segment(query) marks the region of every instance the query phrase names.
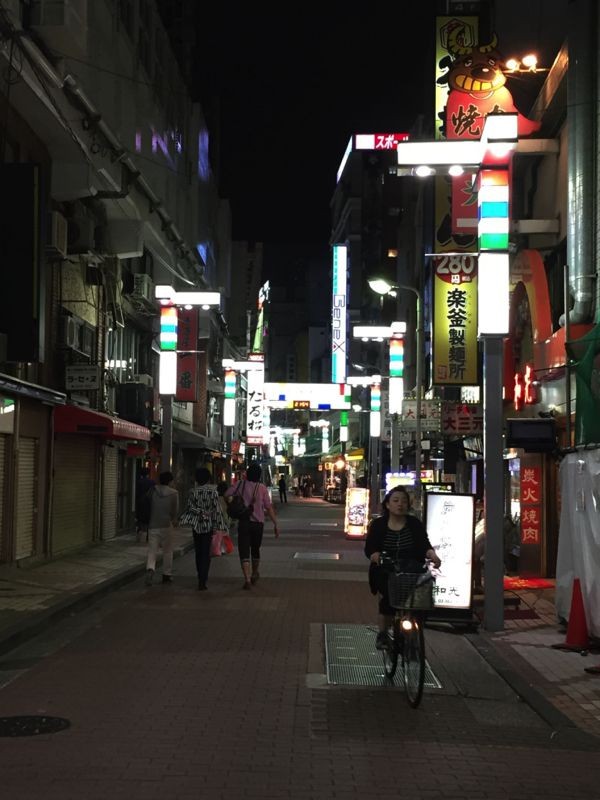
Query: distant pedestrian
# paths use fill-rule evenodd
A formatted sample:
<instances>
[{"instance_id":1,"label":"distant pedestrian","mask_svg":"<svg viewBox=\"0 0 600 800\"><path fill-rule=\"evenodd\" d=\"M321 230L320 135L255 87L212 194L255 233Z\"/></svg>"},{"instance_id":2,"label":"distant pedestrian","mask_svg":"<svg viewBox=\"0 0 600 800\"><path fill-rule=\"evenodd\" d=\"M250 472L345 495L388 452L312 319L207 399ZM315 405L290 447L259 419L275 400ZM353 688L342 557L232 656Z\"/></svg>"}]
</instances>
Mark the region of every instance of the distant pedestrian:
<instances>
[{"instance_id":1,"label":"distant pedestrian","mask_svg":"<svg viewBox=\"0 0 600 800\"><path fill-rule=\"evenodd\" d=\"M300 484L298 475L294 475L292 479L292 486L295 496L298 497L300 496Z\"/></svg>"},{"instance_id":2,"label":"distant pedestrian","mask_svg":"<svg viewBox=\"0 0 600 800\"><path fill-rule=\"evenodd\" d=\"M238 526L238 549L244 580L243 589L248 590L259 580L260 552L263 534L265 514L273 521L275 538L279 538L279 533L276 516L273 508L270 493L266 486L261 483L261 468L257 463L251 463L247 471L247 479L242 482L241 487L237 484L228 489L225 496L230 497L235 493L240 493L246 506L253 505L252 513L246 518L239 519Z\"/></svg>"},{"instance_id":3,"label":"distant pedestrian","mask_svg":"<svg viewBox=\"0 0 600 800\"><path fill-rule=\"evenodd\" d=\"M229 528L221 507L216 487L210 483L211 475L207 468L202 467L195 470L195 487L190 490L187 501L186 513L193 517L192 525L198 583L198 590L203 591L207 590L207 584L211 560L211 544L213 532L218 531L226 532Z\"/></svg>"},{"instance_id":4,"label":"distant pedestrian","mask_svg":"<svg viewBox=\"0 0 600 800\"><path fill-rule=\"evenodd\" d=\"M282 473L278 482L279 495L281 503L287 503L287 487L285 478Z\"/></svg>"},{"instance_id":5,"label":"distant pedestrian","mask_svg":"<svg viewBox=\"0 0 600 800\"><path fill-rule=\"evenodd\" d=\"M162 546L163 556L163 568L162 583L172 583L173 546L174 528L177 524L178 514L178 492L173 486L173 474L167 471L160 474L159 479L159 486L155 486L151 491L151 505L148 534L148 550L146 568L146 585L151 586L155 570L158 548Z\"/></svg>"},{"instance_id":6,"label":"distant pedestrian","mask_svg":"<svg viewBox=\"0 0 600 800\"><path fill-rule=\"evenodd\" d=\"M136 537L137 542L147 541L148 537L148 530L150 518L151 498L152 492L155 482L149 476L149 470L146 468L141 468L136 484L135 497Z\"/></svg>"}]
</instances>

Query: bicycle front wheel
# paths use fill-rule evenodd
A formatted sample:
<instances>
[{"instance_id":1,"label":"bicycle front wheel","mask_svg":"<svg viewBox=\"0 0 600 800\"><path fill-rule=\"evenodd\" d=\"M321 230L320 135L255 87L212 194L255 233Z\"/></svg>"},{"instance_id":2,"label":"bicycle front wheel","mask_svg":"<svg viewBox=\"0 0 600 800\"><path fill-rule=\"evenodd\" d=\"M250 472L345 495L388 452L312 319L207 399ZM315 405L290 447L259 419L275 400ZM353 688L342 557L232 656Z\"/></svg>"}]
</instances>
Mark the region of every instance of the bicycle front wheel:
<instances>
[{"instance_id":1,"label":"bicycle front wheel","mask_svg":"<svg viewBox=\"0 0 600 800\"><path fill-rule=\"evenodd\" d=\"M392 625L388 630L388 642L382 652L383 656L384 668L385 674L388 679L393 679L396 672L398 660L399 648L401 633L399 627L398 619L394 618Z\"/></svg>"},{"instance_id":2,"label":"bicycle front wheel","mask_svg":"<svg viewBox=\"0 0 600 800\"><path fill-rule=\"evenodd\" d=\"M414 708L418 707L423 693L425 670L424 635L420 620L412 616L409 629L403 629L404 642L403 653L403 673L405 690L409 704Z\"/></svg>"}]
</instances>

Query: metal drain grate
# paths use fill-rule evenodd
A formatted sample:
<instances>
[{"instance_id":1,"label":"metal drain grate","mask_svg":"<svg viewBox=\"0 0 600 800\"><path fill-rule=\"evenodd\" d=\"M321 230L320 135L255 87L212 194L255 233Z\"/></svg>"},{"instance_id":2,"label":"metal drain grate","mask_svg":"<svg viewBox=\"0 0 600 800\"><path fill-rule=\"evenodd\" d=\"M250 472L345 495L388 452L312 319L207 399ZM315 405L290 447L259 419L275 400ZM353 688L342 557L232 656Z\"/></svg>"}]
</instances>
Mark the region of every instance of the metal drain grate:
<instances>
[{"instance_id":1,"label":"metal drain grate","mask_svg":"<svg viewBox=\"0 0 600 800\"><path fill-rule=\"evenodd\" d=\"M340 560L340 553L314 552L296 552L293 557L294 559L303 560Z\"/></svg>"},{"instance_id":2,"label":"metal drain grate","mask_svg":"<svg viewBox=\"0 0 600 800\"><path fill-rule=\"evenodd\" d=\"M16 716L12 717L0 717L0 737L20 737L42 735L55 733L66 729L71 726L69 720L62 718L39 716Z\"/></svg>"},{"instance_id":3,"label":"metal drain grate","mask_svg":"<svg viewBox=\"0 0 600 800\"><path fill-rule=\"evenodd\" d=\"M326 625L325 632L326 670L328 683L360 686L377 686L390 685L390 681L385 677L381 653L375 649L376 631L363 625ZM442 685L431 669L429 664L426 660L425 671L425 688L441 689ZM400 665L392 683L397 686L402 686L402 670Z\"/></svg>"}]
</instances>

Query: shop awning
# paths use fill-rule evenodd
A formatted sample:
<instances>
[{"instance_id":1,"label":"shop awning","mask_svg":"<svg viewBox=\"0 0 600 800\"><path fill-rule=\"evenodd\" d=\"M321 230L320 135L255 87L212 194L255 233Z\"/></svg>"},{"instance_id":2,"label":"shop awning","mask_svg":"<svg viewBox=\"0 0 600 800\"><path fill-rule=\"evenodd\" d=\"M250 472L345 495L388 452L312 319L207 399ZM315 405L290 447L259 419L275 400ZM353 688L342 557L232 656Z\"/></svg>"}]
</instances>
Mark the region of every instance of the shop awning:
<instances>
[{"instance_id":1,"label":"shop awning","mask_svg":"<svg viewBox=\"0 0 600 800\"><path fill-rule=\"evenodd\" d=\"M126 420L79 406L67 405L54 408L54 430L58 433L84 434L101 437L106 439L148 441L151 437L151 432L148 428Z\"/></svg>"},{"instance_id":2,"label":"shop awning","mask_svg":"<svg viewBox=\"0 0 600 800\"><path fill-rule=\"evenodd\" d=\"M23 396L38 400L42 402L54 405L63 405L66 401L66 395L50 388L23 381L13 377L0 373L0 392L6 392Z\"/></svg>"},{"instance_id":3,"label":"shop awning","mask_svg":"<svg viewBox=\"0 0 600 800\"><path fill-rule=\"evenodd\" d=\"M178 445L183 449L193 449L211 451L215 457L221 456L221 446L219 442L204 435L196 432L190 429L186 429L173 425L173 442Z\"/></svg>"}]
</instances>

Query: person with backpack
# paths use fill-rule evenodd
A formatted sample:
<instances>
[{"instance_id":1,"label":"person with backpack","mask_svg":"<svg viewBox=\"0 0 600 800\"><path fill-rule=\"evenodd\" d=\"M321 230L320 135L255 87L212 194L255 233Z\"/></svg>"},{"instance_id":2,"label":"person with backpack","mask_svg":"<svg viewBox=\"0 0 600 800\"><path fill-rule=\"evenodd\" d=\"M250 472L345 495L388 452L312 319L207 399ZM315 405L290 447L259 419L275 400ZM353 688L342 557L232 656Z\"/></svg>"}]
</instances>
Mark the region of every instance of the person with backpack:
<instances>
[{"instance_id":1,"label":"person with backpack","mask_svg":"<svg viewBox=\"0 0 600 800\"><path fill-rule=\"evenodd\" d=\"M142 468L139 473L139 477L136 484L135 501L136 533L136 542L148 541L148 528L150 519L151 501L151 496L155 483L149 476L149 470L146 468Z\"/></svg>"},{"instance_id":2,"label":"person with backpack","mask_svg":"<svg viewBox=\"0 0 600 800\"><path fill-rule=\"evenodd\" d=\"M152 585L158 549L161 545L163 552L163 566L162 583L172 583L173 550L174 542L174 527L177 526L179 496L177 490L173 487L174 477L171 472L166 471L161 473L159 477L159 486L152 487L151 494L151 506L148 533L148 550L146 568L146 586Z\"/></svg>"},{"instance_id":3,"label":"person with backpack","mask_svg":"<svg viewBox=\"0 0 600 800\"><path fill-rule=\"evenodd\" d=\"M261 468L258 463L252 462L247 469L247 479L240 481L234 486L230 487L225 494L230 509L239 502L233 500L234 496L241 497L241 505L245 506L246 512L238 516L238 512L230 515L238 520L238 551L244 579L243 590L250 590L259 579L260 551L263 534L265 514L273 521L275 538L279 538L279 531L270 493L267 487L261 483Z\"/></svg>"}]
</instances>

